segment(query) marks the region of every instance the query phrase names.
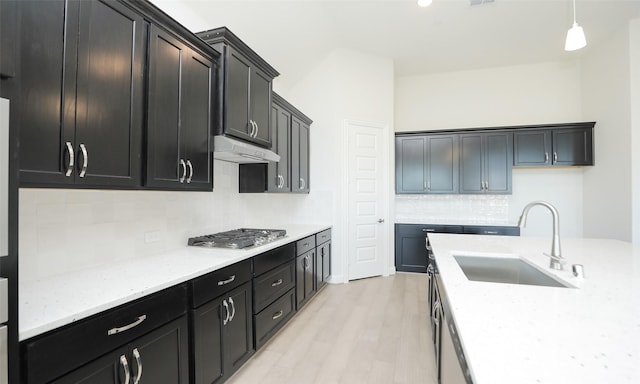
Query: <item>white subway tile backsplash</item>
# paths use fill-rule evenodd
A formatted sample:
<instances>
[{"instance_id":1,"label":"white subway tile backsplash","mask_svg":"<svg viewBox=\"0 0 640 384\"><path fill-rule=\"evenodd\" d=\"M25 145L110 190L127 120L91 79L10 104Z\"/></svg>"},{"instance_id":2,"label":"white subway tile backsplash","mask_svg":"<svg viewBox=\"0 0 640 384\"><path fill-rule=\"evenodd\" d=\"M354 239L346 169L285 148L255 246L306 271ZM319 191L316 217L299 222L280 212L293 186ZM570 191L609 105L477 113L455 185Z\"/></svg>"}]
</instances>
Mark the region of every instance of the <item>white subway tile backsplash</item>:
<instances>
[{"instance_id":1,"label":"white subway tile backsplash","mask_svg":"<svg viewBox=\"0 0 640 384\"><path fill-rule=\"evenodd\" d=\"M502 195L395 195L395 211L396 221L409 220L423 221L427 223L462 223L495 224L505 224L509 219L509 197Z\"/></svg>"}]
</instances>

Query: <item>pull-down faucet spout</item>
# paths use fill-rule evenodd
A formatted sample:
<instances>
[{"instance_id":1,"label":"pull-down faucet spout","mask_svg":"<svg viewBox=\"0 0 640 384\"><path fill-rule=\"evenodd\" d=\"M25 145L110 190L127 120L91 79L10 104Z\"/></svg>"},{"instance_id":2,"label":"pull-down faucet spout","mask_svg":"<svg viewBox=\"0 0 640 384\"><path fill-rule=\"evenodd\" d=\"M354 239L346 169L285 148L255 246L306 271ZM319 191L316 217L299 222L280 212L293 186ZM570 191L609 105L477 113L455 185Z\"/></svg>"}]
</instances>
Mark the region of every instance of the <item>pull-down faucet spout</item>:
<instances>
[{"instance_id":1,"label":"pull-down faucet spout","mask_svg":"<svg viewBox=\"0 0 640 384\"><path fill-rule=\"evenodd\" d=\"M540 205L546 207L551 213L553 217L553 233L551 254L547 255L551 258L550 264L550 268L558 270L563 270L564 259L561 255L559 232L559 215L557 209L551 204L545 201L534 201L525 206L518 222L518 225L521 229L525 226L529 210L536 205Z\"/></svg>"}]
</instances>

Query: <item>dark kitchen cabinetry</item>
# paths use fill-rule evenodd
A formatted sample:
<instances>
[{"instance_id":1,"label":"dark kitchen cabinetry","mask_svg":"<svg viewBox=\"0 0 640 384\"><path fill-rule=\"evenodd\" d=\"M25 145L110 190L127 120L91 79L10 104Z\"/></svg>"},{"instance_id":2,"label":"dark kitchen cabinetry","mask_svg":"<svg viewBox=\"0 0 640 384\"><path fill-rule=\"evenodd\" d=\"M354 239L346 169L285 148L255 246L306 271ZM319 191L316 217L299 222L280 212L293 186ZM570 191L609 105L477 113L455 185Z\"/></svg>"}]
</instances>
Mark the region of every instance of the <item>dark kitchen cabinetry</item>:
<instances>
[{"instance_id":1,"label":"dark kitchen cabinetry","mask_svg":"<svg viewBox=\"0 0 640 384\"><path fill-rule=\"evenodd\" d=\"M141 183L141 161L144 114L144 73L146 64L147 26L142 16L124 3L112 1L52 1L19 1L21 14L20 31L20 66L16 70L20 90L17 98L20 124L20 178L22 186L68 186L73 184L96 187L138 187Z\"/></svg>"},{"instance_id":2,"label":"dark kitchen cabinetry","mask_svg":"<svg viewBox=\"0 0 640 384\"><path fill-rule=\"evenodd\" d=\"M458 192L458 135L410 135L396 137L396 194L454 194Z\"/></svg>"},{"instance_id":3,"label":"dark kitchen cabinetry","mask_svg":"<svg viewBox=\"0 0 640 384\"><path fill-rule=\"evenodd\" d=\"M219 72L219 76L221 83L219 96L220 110L224 112L216 121L215 133L230 135L261 146L270 148L272 144L270 127L272 79L280 74L245 44L227 28L223 27L198 33L199 37L221 53L221 64Z\"/></svg>"},{"instance_id":4,"label":"dark kitchen cabinetry","mask_svg":"<svg viewBox=\"0 0 640 384\"><path fill-rule=\"evenodd\" d=\"M239 164L239 192L244 193L259 193L264 192L289 193L309 193L310 165L309 149L310 145L310 126L313 121L284 99L273 92L273 99L271 121L273 144L271 149L280 155L280 161L266 164Z\"/></svg>"},{"instance_id":5,"label":"dark kitchen cabinetry","mask_svg":"<svg viewBox=\"0 0 640 384\"><path fill-rule=\"evenodd\" d=\"M152 24L150 34L150 49L148 111L149 127L147 131L147 171L145 185L162 188L208 190L212 190L212 162L210 146L214 76L215 65L212 59L205 56L172 34Z\"/></svg>"},{"instance_id":6,"label":"dark kitchen cabinetry","mask_svg":"<svg viewBox=\"0 0 640 384\"><path fill-rule=\"evenodd\" d=\"M296 312L295 290L296 280L296 256L295 243L291 243L261 254L254 258L254 310L255 342L256 350L263 346L277 331L285 325Z\"/></svg>"},{"instance_id":7,"label":"dark kitchen cabinetry","mask_svg":"<svg viewBox=\"0 0 640 384\"><path fill-rule=\"evenodd\" d=\"M309 150L310 146L310 127L311 121L295 116L292 117L291 140L291 157L292 161L291 168L291 190L295 193L309 193L310 189L310 154Z\"/></svg>"},{"instance_id":8,"label":"dark kitchen cabinetry","mask_svg":"<svg viewBox=\"0 0 640 384\"><path fill-rule=\"evenodd\" d=\"M310 298L315 294L316 290L315 282L316 264L316 259L317 255L316 250L315 235L297 241L296 246L296 251L297 255L296 260L296 302L298 310L307 303Z\"/></svg>"},{"instance_id":9,"label":"dark kitchen cabinetry","mask_svg":"<svg viewBox=\"0 0 640 384\"><path fill-rule=\"evenodd\" d=\"M593 127L595 123L580 123L549 126L532 129L524 128L514 130L514 166L584 166L593 165Z\"/></svg>"},{"instance_id":10,"label":"dark kitchen cabinetry","mask_svg":"<svg viewBox=\"0 0 640 384\"><path fill-rule=\"evenodd\" d=\"M77 322L21 343L23 372L22 383L28 384L45 383L122 383L128 374L132 381L139 377L141 383L148 382L152 383L167 382L182 384L189 384L189 365L188 330L186 314L187 304L187 289L184 283L130 303Z\"/></svg>"},{"instance_id":11,"label":"dark kitchen cabinetry","mask_svg":"<svg viewBox=\"0 0 640 384\"><path fill-rule=\"evenodd\" d=\"M191 370L194 383L199 384L224 382L248 360L254 353L253 331L251 269L251 259L244 261L195 279L191 282L192 298L191 324L193 332Z\"/></svg>"},{"instance_id":12,"label":"dark kitchen cabinetry","mask_svg":"<svg viewBox=\"0 0 640 384\"><path fill-rule=\"evenodd\" d=\"M426 246L426 239L429 233L470 234L487 235L520 236L519 226L490 226L464 225L445 225L423 224L403 224L397 223L395 226L395 261L396 271L409 272L419 272L423 273L427 272L428 260L428 252Z\"/></svg>"},{"instance_id":13,"label":"dark kitchen cabinetry","mask_svg":"<svg viewBox=\"0 0 640 384\"><path fill-rule=\"evenodd\" d=\"M316 289L318 291L326 285L331 273L331 229L328 229L317 234L316 235L316 242L317 246L316 251Z\"/></svg>"},{"instance_id":14,"label":"dark kitchen cabinetry","mask_svg":"<svg viewBox=\"0 0 640 384\"><path fill-rule=\"evenodd\" d=\"M463 133L459 135L460 139L460 193L465 194L510 194L512 190L512 182L511 178L513 161L513 133L504 131L491 131L487 132L481 132Z\"/></svg>"}]
</instances>

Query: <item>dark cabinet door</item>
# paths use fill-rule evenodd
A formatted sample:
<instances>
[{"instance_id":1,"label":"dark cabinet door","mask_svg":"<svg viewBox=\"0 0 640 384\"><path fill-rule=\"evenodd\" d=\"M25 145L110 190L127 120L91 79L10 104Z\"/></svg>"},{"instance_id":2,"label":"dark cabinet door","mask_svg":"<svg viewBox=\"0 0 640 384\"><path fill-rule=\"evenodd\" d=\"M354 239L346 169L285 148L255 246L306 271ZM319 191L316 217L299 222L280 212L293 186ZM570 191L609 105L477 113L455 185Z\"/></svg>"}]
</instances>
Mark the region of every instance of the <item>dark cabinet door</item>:
<instances>
[{"instance_id":1,"label":"dark cabinet door","mask_svg":"<svg viewBox=\"0 0 640 384\"><path fill-rule=\"evenodd\" d=\"M210 384L218 381L223 375L222 339L223 321L228 315L228 302L226 306L221 305L226 298L218 298L204 305L193 311L192 320L192 328L193 332L192 345L192 370L193 379L196 384Z\"/></svg>"},{"instance_id":2,"label":"dark cabinet door","mask_svg":"<svg viewBox=\"0 0 640 384\"><path fill-rule=\"evenodd\" d=\"M66 171L71 168L75 172L75 167L69 165L76 159L72 154L75 149L74 139L75 121L75 78L76 68L78 3L73 3L67 8L63 0L51 1L19 1L21 15L20 42L19 54L21 63L17 71L21 90L19 99L20 119L20 180L22 184L44 183L49 184L72 184L74 180L73 173L66 175Z\"/></svg>"},{"instance_id":3,"label":"dark cabinet door","mask_svg":"<svg viewBox=\"0 0 640 384\"><path fill-rule=\"evenodd\" d=\"M183 185L191 189L208 190L212 189L212 180L213 174L210 144L212 121L212 104L213 96L212 92L213 70L213 63L189 48L185 66L185 72L183 78L181 113L181 133L182 155L187 165L187 177Z\"/></svg>"},{"instance_id":4,"label":"dark cabinet door","mask_svg":"<svg viewBox=\"0 0 640 384\"><path fill-rule=\"evenodd\" d=\"M180 163L180 118L182 66L186 48L179 40L157 27L151 26L148 110L147 146L147 174L146 185L157 187L175 187L179 182L180 175L187 170Z\"/></svg>"},{"instance_id":5,"label":"dark cabinet door","mask_svg":"<svg viewBox=\"0 0 640 384\"><path fill-rule=\"evenodd\" d=\"M146 47L146 27L141 16L121 3L99 1L81 2L44 1L40 2L21 2L23 12L20 77L22 94L20 102L21 118L21 180L24 185L70 184L74 183L93 186L140 186L144 91L143 93Z\"/></svg>"},{"instance_id":6,"label":"dark cabinet door","mask_svg":"<svg viewBox=\"0 0 640 384\"><path fill-rule=\"evenodd\" d=\"M53 381L52 384L119 384L124 382L128 370L130 378L132 366L127 347L123 347L112 352L58 379Z\"/></svg>"},{"instance_id":7,"label":"dark cabinet door","mask_svg":"<svg viewBox=\"0 0 640 384\"><path fill-rule=\"evenodd\" d=\"M309 126L294 116L292 119L291 135L292 147L291 165L292 173L291 186L292 184L292 192L303 193L309 193Z\"/></svg>"},{"instance_id":8,"label":"dark cabinet door","mask_svg":"<svg viewBox=\"0 0 640 384\"><path fill-rule=\"evenodd\" d=\"M250 89L251 65L249 61L229 47L226 65L227 84L225 84L226 90L226 119L225 132L243 139L252 141L250 134L252 131L252 126L250 122Z\"/></svg>"},{"instance_id":9,"label":"dark cabinet door","mask_svg":"<svg viewBox=\"0 0 640 384\"><path fill-rule=\"evenodd\" d=\"M550 130L529 130L517 131L514 132L514 166L541 166L550 165L552 160L552 136Z\"/></svg>"},{"instance_id":10,"label":"dark cabinet door","mask_svg":"<svg viewBox=\"0 0 640 384\"><path fill-rule=\"evenodd\" d=\"M311 297L315 291L315 275L316 251L315 248L297 257L296 262L296 293L297 309L301 308Z\"/></svg>"},{"instance_id":11,"label":"dark cabinet door","mask_svg":"<svg viewBox=\"0 0 640 384\"><path fill-rule=\"evenodd\" d=\"M140 186L144 97L143 93L146 47L146 37L143 17L120 3L113 2L93 1L80 3L78 50L76 118L76 134L75 143L78 150L76 183L93 185Z\"/></svg>"},{"instance_id":12,"label":"dark cabinet door","mask_svg":"<svg viewBox=\"0 0 640 384\"><path fill-rule=\"evenodd\" d=\"M427 186L427 174L425 169L426 157L426 137L422 136L414 137L400 137L396 138L396 193L425 193Z\"/></svg>"},{"instance_id":13,"label":"dark cabinet door","mask_svg":"<svg viewBox=\"0 0 640 384\"><path fill-rule=\"evenodd\" d=\"M460 193L466 194L475 193L483 193L484 189L484 181L483 176L484 162L482 146L482 134L460 134Z\"/></svg>"},{"instance_id":14,"label":"dark cabinet door","mask_svg":"<svg viewBox=\"0 0 640 384\"><path fill-rule=\"evenodd\" d=\"M435 135L427 137L426 147L427 159L426 171L427 175L427 193L453 194L458 192L458 135Z\"/></svg>"},{"instance_id":15,"label":"dark cabinet door","mask_svg":"<svg viewBox=\"0 0 640 384\"><path fill-rule=\"evenodd\" d=\"M225 326L223 321L223 350L224 372L225 377L229 377L254 353L253 336L253 325L252 294L251 281L227 294L231 313Z\"/></svg>"},{"instance_id":16,"label":"dark cabinet door","mask_svg":"<svg viewBox=\"0 0 640 384\"><path fill-rule=\"evenodd\" d=\"M316 261L316 268L315 272L316 276L316 289L318 290L324 286L327 282L328 278L330 275L330 269L331 247L331 242L326 242L321 245L317 248Z\"/></svg>"},{"instance_id":17,"label":"dark cabinet door","mask_svg":"<svg viewBox=\"0 0 640 384\"><path fill-rule=\"evenodd\" d=\"M593 136L591 128L578 128L574 129L553 130L553 164L562 166L581 165L593 165Z\"/></svg>"},{"instance_id":18,"label":"dark cabinet door","mask_svg":"<svg viewBox=\"0 0 640 384\"><path fill-rule=\"evenodd\" d=\"M512 133L504 132L498 132L496 133L488 133L484 135L485 147L485 167L484 171L485 189L485 193L495 193L504 194L511 193L512 184L511 180L513 159L513 152L512 148L513 138Z\"/></svg>"},{"instance_id":19,"label":"dark cabinet door","mask_svg":"<svg viewBox=\"0 0 640 384\"><path fill-rule=\"evenodd\" d=\"M208 190L212 189L212 164L209 144L212 120L212 87L213 65L211 61L196 52L172 35L157 27L152 25L151 34L148 110L147 147L147 176L145 184L152 187Z\"/></svg>"},{"instance_id":20,"label":"dark cabinet door","mask_svg":"<svg viewBox=\"0 0 640 384\"><path fill-rule=\"evenodd\" d=\"M273 103L271 115L271 126L273 145L272 149L280 156L280 162L269 162L267 166L268 170L268 176L267 187L269 192L291 192L291 165L291 113Z\"/></svg>"},{"instance_id":21,"label":"dark cabinet door","mask_svg":"<svg viewBox=\"0 0 640 384\"><path fill-rule=\"evenodd\" d=\"M504 194L511 193L511 178L513 159L513 151L512 147L513 137L509 132L460 133L460 193L471 194Z\"/></svg>"},{"instance_id":22,"label":"dark cabinet door","mask_svg":"<svg viewBox=\"0 0 640 384\"><path fill-rule=\"evenodd\" d=\"M254 137L252 141L266 147L271 147L272 143L270 128L271 100L271 79L261 71L255 68L251 68L250 89L250 117L253 121L255 125Z\"/></svg>"}]
</instances>

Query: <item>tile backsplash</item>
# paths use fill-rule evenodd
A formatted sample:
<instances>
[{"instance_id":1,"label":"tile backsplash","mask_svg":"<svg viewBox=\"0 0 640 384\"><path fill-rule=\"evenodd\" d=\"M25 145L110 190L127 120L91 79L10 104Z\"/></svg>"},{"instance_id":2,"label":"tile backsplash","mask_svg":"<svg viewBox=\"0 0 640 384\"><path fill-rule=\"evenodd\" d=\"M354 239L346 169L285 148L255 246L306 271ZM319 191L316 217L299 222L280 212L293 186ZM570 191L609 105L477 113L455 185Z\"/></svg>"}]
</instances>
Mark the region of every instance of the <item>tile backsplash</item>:
<instances>
[{"instance_id":1,"label":"tile backsplash","mask_svg":"<svg viewBox=\"0 0 640 384\"><path fill-rule=\"evenodd\" d=\"M321 209L313 209L315 205L331 204L332 195L316 191L311 195L238 194L237 190L238 165L215 161L214 192L132 191L58 189L20 189L19 240L20 263L19 267L20 279L26 281L83 269L130 258L153 255L185 247L188 237L222 231L245 226L272 226L280 223L295 224L330 222L330 217L324 218Z\"/></svg>"},{"instance_id":2,"label":"tile backsplash","mask_svg":"<svg viewBox=\"0 0 640 384\"><path fill-rule=\"evenodd\" d=\"M509 219L509 196L503 195L395 195L395 216L398 223L402 220L422 221L430 223L468 223L501 225L507 223Z\"/></svg>"}]
</instances>

